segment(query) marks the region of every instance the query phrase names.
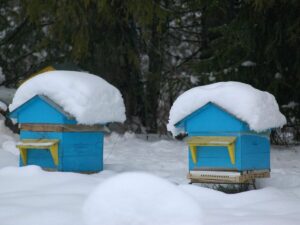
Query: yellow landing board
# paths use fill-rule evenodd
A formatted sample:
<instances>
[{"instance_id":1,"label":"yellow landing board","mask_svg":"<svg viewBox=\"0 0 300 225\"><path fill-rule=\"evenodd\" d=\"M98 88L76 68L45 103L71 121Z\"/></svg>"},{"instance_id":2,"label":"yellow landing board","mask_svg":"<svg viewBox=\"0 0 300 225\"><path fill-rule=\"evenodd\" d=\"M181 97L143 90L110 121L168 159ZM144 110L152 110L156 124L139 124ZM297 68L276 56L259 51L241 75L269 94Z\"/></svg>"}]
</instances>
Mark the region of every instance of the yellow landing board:
<instances>
[{"instance_id":1,"label":"yellow landing board","mask_svg":"<svg viewBox=\"0 0 300 225\"><path fill-rule=\"evenodd\" d=\"M25 166L27 163L27 153L28 149L43 149L41 150L47 149L49 150L55 165L58 165L59 161L58 154L58 146L59 140L57 139L24 139L16 145L19 148L22 161Z\"/></svg>"},{"instance_id":2,"label":"yellow landing board","mask_svg":"<svg viewBox=\"0 0 300 225\"><path fill-rule=\"evenodd\" d=\"M235 164L235 145L236 137L228 136L230 137L224 136L192 136L194 137L189 137L186 141L188 144L190 148L192 159L194 163L197 163L197 147L210 146L223 146L227 147L230 160L232 164Z\"/></svg>"}]
</instances>

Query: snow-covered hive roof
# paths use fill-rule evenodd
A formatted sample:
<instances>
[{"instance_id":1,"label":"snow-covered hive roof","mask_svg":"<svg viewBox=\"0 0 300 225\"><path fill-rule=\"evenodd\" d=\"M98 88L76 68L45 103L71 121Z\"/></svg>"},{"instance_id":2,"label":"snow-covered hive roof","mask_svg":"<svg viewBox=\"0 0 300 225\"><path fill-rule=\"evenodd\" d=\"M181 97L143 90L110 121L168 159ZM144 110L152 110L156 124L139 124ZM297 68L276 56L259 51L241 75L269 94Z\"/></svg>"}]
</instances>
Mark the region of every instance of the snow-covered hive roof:
<instances>
[{"instance_id":1,"label":"snow-covered hive roof","mask_svg":"<svg viewBox=\"0 0 300 225\"><path fill-rule=\"evenodd\" d=\"M210 102L214 103L248 124L251 130L259 132L276 127L282 127L286 122L286 118L279 110L279 108L275 98L272 94L254 88L250 85L238 82L221 82L217 83L196 87L189 90L180 95L175 101L170 111L169 121L167 128L174 136L182 132L181 128L176 128L174 125L193 112Z\"/></svg>"},{"instance_id":2,"label":"snow-covered hive roof","mask_svg":"<svg viewBox=\"0 0 300 225\"><path fill-rule=\"evenodd\" d=\"M113 86L103 79L98 76L83 72L67 71L49 71L41 74L30 79L20 86L16 92L11 105L8 107L11 112L36 95L42 95L46 96L58 105L63 108L64 111L75 117L76 121L81 124L102 124L110 122L124 122L126 118L125 113L125 108L122 96L118 89Z\"/></svg>"}]
</instances>

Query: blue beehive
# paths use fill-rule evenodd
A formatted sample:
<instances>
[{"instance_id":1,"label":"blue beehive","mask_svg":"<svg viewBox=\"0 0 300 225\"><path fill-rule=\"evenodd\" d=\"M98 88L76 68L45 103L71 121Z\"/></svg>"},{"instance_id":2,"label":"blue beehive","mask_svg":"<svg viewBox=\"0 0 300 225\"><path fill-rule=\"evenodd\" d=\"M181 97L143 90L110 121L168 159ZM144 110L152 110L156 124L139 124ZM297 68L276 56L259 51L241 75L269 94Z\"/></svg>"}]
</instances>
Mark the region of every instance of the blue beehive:
<instances>
[{"instance_id":1,"label":"blue beehive","mask_svg":"<svg viewBox=\"0 0 300 225\"><path fill-rule=\"evenodd\" d=\"M16 92L12 102L9 108L11 112L10 116L16 119L20 126L20 135L21 141L17 146L20 150L20 165L38 165L46 169L63 171L86 172L95 172L103 170L103 139L105 128L105 124L112 122L124 122L126 118L125 113L125 108L122 96L119 90L98 76L84 72L68 71L50 71L35 76L21 85Z\"/></svg>"},{"instance_id":2,"label":"blue beehive","mask_svg":"<svg viewBox=\"0 0 300 225\"><path fill-rule=\"evenodd\" d=\"M186 140L189 146L189 172L188 176L192 182L219 183L252 183L255 178L268 177L270 174L270 129L276 127L282 127L286 122L285 116L280 113L278 105L274 96L267 92L258 90L247 84L230 81L228 82L220 82L193 88L185 92L178 97L171 108L169 120L167 127L175 136L184 131L188 136Z\"/></svg>"},{"instance_id":3,"label":"blue beehive","mask_svg":"<svg viewBox=\"0 0 300 225\"><path fill-rule=\"evenodd\" d=\"M252 178L269 176L270 164L270 144L269 140L270 130L262 133L251 131L248 124L228 112L219 106L211 102L209 102L180 121L175 124L175 127L184 129L188 135L187 142L189 146L189 171L197 171L205 170L214 171L225 171L252 172Z\"/></svg>"},{"instance_id":4,"label":"blue beehive","mask_svg":"<svg viewBox=\"0 0 300 225\"><path fill-rule=\"evenodd\" d=\"M189 137L203 137L202 143L200 139L198 140L205 146L197 148L196 164L192 159L191 153L189 166L190 170L197 168L224 169L241 171L246 170L251 170L270 169L270 155L269 132L262 133L258 133L250 130L248 124L240 120L220 107L213 103L208 103L193 113L181 120L175 126L180 127L184 127ZM230 144L234 144L233 153L231 156L228 147ZM205 143L206 139L213 146L207 146L209 143ZM192 144L193 139L190 139L190 143Z\"/></svg>"},{"instance_id":5,"label":"blue beehive","mask_svg":"<svg viewBox=\"0 0 300 225\"><path fill-rule=\"evenodd\" d=\"M46 169L62 171L87 172L95 172L103 170L103 149L104 125L96 125L88 126L78 124L75 118L64 111L61 107L45 96L40 95L36 95L12 111L10 117L17 119L20 126L20 137L21 141L17 146L20 150L20 166L29 165L37 165Z\"/></svg>"}]
</instances>

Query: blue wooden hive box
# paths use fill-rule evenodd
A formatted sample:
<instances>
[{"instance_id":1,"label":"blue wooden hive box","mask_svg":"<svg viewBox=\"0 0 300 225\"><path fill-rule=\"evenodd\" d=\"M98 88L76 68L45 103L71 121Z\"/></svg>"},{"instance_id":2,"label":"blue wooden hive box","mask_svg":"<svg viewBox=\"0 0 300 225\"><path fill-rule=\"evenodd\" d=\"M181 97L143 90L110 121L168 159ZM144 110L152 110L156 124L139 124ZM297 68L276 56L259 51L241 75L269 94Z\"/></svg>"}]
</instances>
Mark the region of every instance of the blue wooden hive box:
<instances>
[{"instance_id":1,"label":"blue wooden hive box","mask_svg":"<svg viewBox=\"0 0 300 225\"><path fill-rule=\"evenodd\" d=\"M97 172L103 170L103 140L105 128L103 125L94 125L90 126L78 124L76 120L50 99L41 95L36 95L26 102L11 112L10 117L17 119L20 127L20 137L21 141L17 146L20 150L20 166L29 165L38 165L45 169L61 171L86 172Z\"/></svg>"},{"instance_id":2,"label":"blue wooden hive box","mask_svg":"<svg viewBox=\"0 0 300 225\"><path fill-rule=\"evenodd\" d=\"M175 124L175 127L183 129L189 135L186 139L189 146L189 172L188 176L191 181L225 183L240 183L247 182L256 178L264 177L268 177L270 173L270 142L269 140L270 130L260 133L255 132L250 130L249 125L228 112L216 104L210 102L184 118ZM217 171L225 172L220 175Z\"/></svg>"}]
</instances>

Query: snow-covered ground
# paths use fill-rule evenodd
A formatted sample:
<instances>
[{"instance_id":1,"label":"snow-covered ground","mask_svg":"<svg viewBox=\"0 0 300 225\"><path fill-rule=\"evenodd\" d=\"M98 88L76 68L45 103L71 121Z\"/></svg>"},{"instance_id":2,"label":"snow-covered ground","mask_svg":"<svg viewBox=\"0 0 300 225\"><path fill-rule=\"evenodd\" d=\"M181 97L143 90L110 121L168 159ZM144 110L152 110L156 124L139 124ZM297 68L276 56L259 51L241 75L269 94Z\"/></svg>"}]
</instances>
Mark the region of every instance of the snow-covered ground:
<instances>
[{"instance_id":1,"label":"snow-covered ground","mask_svg":"<svg viewBox=\"0 0 300 225\"><path fill-rule=\"evenodd\" d=\"M103 225L113 224L128 225L138 224L142 225L158 219L154 224L186 224L218 225L223 224L254 225L295 225L300 223L300 147L285 148L273 147L271 153L272 171L271 178L257 181L258 190L253 190L237 194L227 194L196 185L189 185L186 178L187 168L187 153L185 143L173 140L167 140L147 141L130 134L121 135L113 134L105 139L105 152L104 156L105 170L101 173L90 175L72 173L46 172L35 166L18 167L18 151L14 146L19 137L13 134L5 127L0 118L0 225L84 225L87 217L95 217L95 221L103 221ZM154 179L154 183L135 176L124 180L124 176L119 179L115 178L117 174L132 171L141 171L157 175L165 180L161 181ZM115 223L107 223L103 215L113 216ZM183 223L181 219L189 215L194 218ZM120 182L119 187L111 188L110 184ZM142 202L134 201L136 192ZM121 192L128 193L127 198L122 199ZM124 215L132 218L124 222ZM128 185L128 192L121 187ZM163 218L164 214L161 210L165 210L167 218ZM194 215L200 208L199 217ZM172 204L168 208L164 208L168 203ZM94 206L96 210L86 210ZM135 215L135 209L141 213ZM181 206L180 213L177 209ZM199 222L195 223L196 218ZM83 209L85 204L85 213Z\"/></svg>"}]
</instances>

